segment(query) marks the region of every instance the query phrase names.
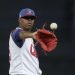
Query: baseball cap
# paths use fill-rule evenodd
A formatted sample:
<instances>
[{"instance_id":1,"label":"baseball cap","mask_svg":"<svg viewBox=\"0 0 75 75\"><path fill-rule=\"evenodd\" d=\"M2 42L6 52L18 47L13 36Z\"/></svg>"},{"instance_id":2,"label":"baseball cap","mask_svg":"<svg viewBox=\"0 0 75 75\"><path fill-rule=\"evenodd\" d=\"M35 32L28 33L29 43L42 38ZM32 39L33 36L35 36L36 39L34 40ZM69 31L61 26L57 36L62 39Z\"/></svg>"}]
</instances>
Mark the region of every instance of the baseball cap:
<instances>
[{"instance_id":1,"label":"baseball cap","mask_svg":"<svg viewBox=\"0 0 75 75\"><path fill-rule=\"evenodd\" d=\"M26 9L22 9L19 14L19 18L23 17L27 17L27 16L31 17L36 18L35 12L31 9L29 8L24 8Z\"/></svg>"}]
</instances>

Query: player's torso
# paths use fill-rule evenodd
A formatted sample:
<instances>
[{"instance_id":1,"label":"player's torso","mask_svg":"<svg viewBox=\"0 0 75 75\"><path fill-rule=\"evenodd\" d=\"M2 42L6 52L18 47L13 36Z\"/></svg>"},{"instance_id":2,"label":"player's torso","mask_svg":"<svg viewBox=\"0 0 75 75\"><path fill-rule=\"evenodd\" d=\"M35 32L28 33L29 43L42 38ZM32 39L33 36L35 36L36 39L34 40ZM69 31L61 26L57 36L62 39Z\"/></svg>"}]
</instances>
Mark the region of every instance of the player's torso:
<instances>
[{"instance_id":1,"label":"player's torso","mask_svg":"<svg viewBox=\"0 0 75 75\"><path fill-rule=\"evenodd\" d=\"M9 73L12 74L18 74L16 73L21 74L25 74L30 75L28 74L35 75L41 75L41 71L39 67L39 63L36 50L35 51L33 40L34 39L30 38L25 39L25 40L22 47L20 48L15 44L11 36L10 35L9 46L11 59L10 62L10 68Z\"/></svg>"}]
</instances>

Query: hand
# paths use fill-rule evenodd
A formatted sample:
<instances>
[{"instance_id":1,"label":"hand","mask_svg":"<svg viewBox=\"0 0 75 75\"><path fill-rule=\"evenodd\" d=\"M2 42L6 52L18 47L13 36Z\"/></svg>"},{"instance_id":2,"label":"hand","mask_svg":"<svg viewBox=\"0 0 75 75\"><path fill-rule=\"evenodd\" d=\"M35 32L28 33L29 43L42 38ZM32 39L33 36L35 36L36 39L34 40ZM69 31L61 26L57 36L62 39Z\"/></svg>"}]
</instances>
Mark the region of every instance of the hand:
<instances>
[{"instance_id":1,"label":"hand","mask_svg":"<svg viewBox=\"0 0 75 75\"><path fill-rule=\"evenodd\" d=\"M36 36L34 36L38 33L37 32L36 30L35 33L34 31L32 35L35 40L36 38Z\"/></svg>"}]
</instances>

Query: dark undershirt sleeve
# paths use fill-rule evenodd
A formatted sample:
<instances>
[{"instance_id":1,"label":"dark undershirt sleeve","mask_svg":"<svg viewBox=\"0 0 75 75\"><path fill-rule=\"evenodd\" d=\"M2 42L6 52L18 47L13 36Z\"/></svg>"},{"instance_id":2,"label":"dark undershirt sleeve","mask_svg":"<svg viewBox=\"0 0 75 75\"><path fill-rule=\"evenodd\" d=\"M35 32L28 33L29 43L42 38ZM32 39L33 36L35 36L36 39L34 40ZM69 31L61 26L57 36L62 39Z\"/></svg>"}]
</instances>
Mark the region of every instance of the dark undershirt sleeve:
<instances>
[{"instance_id":1,"label":"dark undershirt sleeve","mask_svg":"<svg viewBox=\"0 0 75 75\"><path fill-rule=\"evenodd\" d=\"M23 41L20 39L19 35L20 31L23 31L20 29L15 29L15 30L11 32L11 35L13 39L17 46L21 48L23 44Z\"/></svg>"}]
</instances>

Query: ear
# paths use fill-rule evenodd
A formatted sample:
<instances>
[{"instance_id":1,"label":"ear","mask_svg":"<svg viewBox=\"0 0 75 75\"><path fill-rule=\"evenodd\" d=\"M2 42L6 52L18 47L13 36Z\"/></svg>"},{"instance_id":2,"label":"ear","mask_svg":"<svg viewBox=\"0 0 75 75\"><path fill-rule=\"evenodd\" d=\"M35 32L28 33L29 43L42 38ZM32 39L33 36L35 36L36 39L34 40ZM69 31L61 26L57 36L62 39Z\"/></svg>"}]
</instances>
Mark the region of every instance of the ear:
<instances>
[{"instance_id":1,"label":"ear","mask_svg":"<svg viewBox=\"0 0 75 75\"><path fill-rule=\"evenodd\" d=\"M20 19L19 17L18 22L21 23L21 18Z\"/></svg>"}]
</instances>

